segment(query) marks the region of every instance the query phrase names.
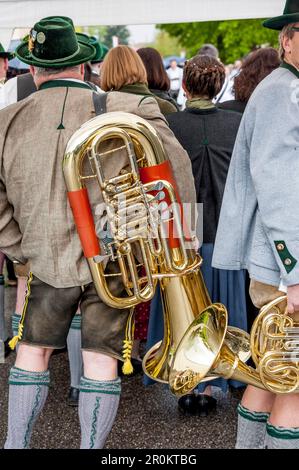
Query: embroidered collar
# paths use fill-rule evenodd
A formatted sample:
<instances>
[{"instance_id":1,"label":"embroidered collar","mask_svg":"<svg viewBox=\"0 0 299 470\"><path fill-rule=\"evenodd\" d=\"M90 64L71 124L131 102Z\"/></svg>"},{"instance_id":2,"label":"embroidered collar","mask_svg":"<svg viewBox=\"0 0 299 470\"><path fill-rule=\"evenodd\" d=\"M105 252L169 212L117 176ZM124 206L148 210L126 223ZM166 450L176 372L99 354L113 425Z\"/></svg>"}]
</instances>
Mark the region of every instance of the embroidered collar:
<instances>
[{"instance_id":1,"label":"embroidered collar","mask_svg":"<svg viewBox=\"0 0 299 470\"><path fill-rule=\"evenodd\" d=\"M76 81L64 79L59 79L55 80L51 80L42 84L39 88L39 90L50 89L48 88L64 87L68 88L72 87L81 88L87 89L93 91L89 84L86 83L81 81Z\"/></svg>"}]
</instances>

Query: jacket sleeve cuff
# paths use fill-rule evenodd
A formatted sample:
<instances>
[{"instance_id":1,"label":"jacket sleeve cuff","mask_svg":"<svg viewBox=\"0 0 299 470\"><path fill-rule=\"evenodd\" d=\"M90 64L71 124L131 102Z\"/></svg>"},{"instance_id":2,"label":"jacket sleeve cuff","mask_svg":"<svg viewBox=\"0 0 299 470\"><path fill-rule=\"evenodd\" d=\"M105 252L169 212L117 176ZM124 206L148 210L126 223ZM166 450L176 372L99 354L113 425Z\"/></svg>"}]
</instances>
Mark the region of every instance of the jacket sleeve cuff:
<instances>
[{"instance_id":1,"label":"jacket sleeve cuff","mask_svg":"<svg viewBox=\"0 0 299 470\"><path fill-rule=\"evenodd\" d=\"M274 240L274 250L275 256L281 272L281 277L284 285L289 286L299 284L299 240L293 241L278 240Z\"/></svg>"}]
</instances>

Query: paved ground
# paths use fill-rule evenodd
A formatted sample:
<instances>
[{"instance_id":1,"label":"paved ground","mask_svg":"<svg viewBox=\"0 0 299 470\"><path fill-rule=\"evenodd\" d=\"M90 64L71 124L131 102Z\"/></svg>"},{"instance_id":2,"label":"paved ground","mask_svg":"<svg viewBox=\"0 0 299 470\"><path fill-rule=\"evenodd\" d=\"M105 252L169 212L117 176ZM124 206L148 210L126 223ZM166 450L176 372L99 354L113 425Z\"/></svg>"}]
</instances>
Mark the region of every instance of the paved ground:
<instances>
[{"instance_id":1,"label":"paved ground","mask_svg":"<svg viewBox=\"0 0 299 470\"><path fill-rule=\"evenodd\" d=\"M216 413L205 418L194 417L188 418L180 415L177 409L176 400L163 385L158 384L145 388L142 383L142 375L123 379L123 391L117 419L106 445L107 448L116 449L163 449L214 448L225 449L234 447L236 428L236 408L240 398L240 391L229 392L225 397L222 393L217 394L218 406ZM53 357L50 364L51 382L51 388L45 408L37 423L33 436L32 448L78 448L80 436L77 410L67 406L66 399L68 393L69 381L68 363L67 354L63 353ZM7 411L8 391L7 380L10 367L14 364L15 355L13 352L4 364L0 364L0 448L2 448L5 438L7 422ZM8 320L13 310L16 292L16 288L5 288L6 315Z\"/></svg>"}]
</instances>

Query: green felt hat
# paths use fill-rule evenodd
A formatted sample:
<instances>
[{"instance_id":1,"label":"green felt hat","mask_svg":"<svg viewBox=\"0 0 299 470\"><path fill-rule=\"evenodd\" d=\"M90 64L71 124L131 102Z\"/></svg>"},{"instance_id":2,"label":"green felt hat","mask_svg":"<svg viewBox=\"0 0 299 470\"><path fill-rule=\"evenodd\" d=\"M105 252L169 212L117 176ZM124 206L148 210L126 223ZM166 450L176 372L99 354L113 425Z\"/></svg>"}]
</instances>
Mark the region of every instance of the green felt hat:
<instances>
[{"instance_id":1,"label":"green felt hat","mask_svg":"<svg viewBox=\"0 0 299 470\"><path fill-rule=\"evenodd\" d=\"M59 18L64 20L68 22L72 25L73 29L75 29L73 21L70 17L64 16L60 16L54 15L56 16L49 16L44 18L44 20L51 20ZM91 43L90 40L89 36L83 33L77 32L76 33L77 39L79 42L86 43Z\"/></svg>"},{"instance_id":2,"label":"green felt hat","mask_svg":"<svg viewBox=\"0 0 299 470\"><path fill-rule=\"evenodd\" d=\"M0 44L0 58L7 58L8 60L12 60L14 56L14 54L9 52L6 52L3 47L1 43Z\"/></svg>"},{"instance_id":3,"label":"green felt hat","mask_svg":"<svg viewBox=\"0 0 299 470\"><path fill-rule=\"evenodd\" d=\"M77 65L92 60L95 54L95 48L88 42L84 42L80 39L78 40L74 29L72 20L66 17L49 17L41 20L31 29L29 37L25 38L23 42L18 46L15 52L17 57L22 61L27 64L45 68L62 68Z\"/></svg>"},{"instance_id":4,"label":"green felt hat","mask_svg":"<svg viewBox=\"0 0 299 470\"><path fill-rule=\"evenodd\" d=\"M86 34L78 32L76 32L76 34L78 41L86 44L90 44L93 45L91 41L90 42L90 37Z\"/></svg>"},{"instance_id":5,"label":"green felt hat","mask_svg":"<svg viewBox=\"0 0 299 470\"><path fill-rule=\"evenodd\" d=\"M90 43L94 46L96 50L96 54L92 60L91 63L97 63L101 61L103 52L102 45L98 40L96 37L92 36L90 38Z\"/></svg>"},{"instance_id":6,"label":"green felt hat","mask_svg":"<svg viewBox=\"0 0 299 470\"><path fill-rule=\"evenodd\" d=\"M263 22L263 25L267 28L277 30L281 30L287 25L293 23L299 22L299 0L287 0L283 15L269 19Z\"/></svg>"},{"instance_id":7,"label":"green felt hat","mask_svg":"<svg viewBox=\"0 0 299 470\"><path fill-rule=\"evenodd\" d=\"M105 57L109 51L109 49L106 45L102 44L101 44L103 52L102 55L101 60L103 61Z\"/></svg>"}]
</instances>

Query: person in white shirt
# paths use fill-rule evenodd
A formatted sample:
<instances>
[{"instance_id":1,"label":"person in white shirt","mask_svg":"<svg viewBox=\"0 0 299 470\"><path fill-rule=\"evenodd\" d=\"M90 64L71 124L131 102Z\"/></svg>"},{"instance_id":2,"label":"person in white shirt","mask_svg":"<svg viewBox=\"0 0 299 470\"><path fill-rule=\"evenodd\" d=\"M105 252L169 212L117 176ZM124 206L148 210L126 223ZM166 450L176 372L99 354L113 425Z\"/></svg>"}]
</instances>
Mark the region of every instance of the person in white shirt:
<instances>
[{"instance_id":1,"label":"person in white shirt","mask_svg":"<svg viewBox=\"0 0 299 470\"><path fill-rule=\"evenodd\" d=\"M182 84L183 72L183 71L179 66L178 68L177 62L176 60L172 60L170 64L170 68L168 69L167 70L167 74L170 80L170 94L173 99L177 100L178 95Z\"/></svg>"}]
</instances>

